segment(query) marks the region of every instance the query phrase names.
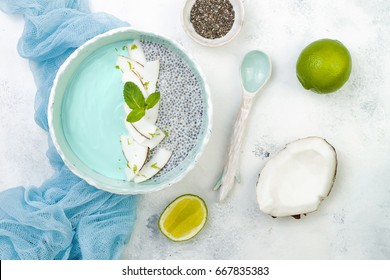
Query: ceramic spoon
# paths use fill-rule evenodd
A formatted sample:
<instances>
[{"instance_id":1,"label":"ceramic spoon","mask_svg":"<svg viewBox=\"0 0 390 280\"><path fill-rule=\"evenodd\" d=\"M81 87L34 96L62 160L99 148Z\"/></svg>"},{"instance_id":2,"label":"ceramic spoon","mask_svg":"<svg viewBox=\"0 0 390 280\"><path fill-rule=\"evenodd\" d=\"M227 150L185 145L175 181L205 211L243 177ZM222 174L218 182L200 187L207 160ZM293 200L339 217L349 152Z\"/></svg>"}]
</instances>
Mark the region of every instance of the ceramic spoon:
<instances>
[{"instance_id":1,"label":"ceramic spoon","mask_svg":"<svg viewBox=\"0 0 390 280\"><path fill-rule=\"evenodd\" d=\"M214 188L215 190L219 188L219 200L221 201L226 198L226 197L234 185L235 179L240 183L239 172L239 157L246 121L255 97L260 90L266 83L269 79L272 71L272 67L270 59L266 53L257 50L253 50L245 55L240 68L240 72L243 94L243 98L240 110L234 126L234 133L231 142L228 155L228 159L223 172L222 176Z\"/></svg>"}]
</instances>

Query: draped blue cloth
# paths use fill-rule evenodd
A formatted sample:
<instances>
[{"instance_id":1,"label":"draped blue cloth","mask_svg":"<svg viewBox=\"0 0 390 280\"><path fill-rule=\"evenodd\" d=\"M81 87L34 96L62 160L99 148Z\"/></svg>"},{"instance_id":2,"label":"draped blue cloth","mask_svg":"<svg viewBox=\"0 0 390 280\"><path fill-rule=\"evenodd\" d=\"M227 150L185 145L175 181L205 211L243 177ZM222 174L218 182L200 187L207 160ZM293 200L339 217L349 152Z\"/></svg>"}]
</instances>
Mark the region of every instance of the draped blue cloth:
<instances>
[{"instance_id":1,"label":"draped blue cloth","mask_svg":"<svg viewBox=\"0 0 390 280\"><path fill-rule=\"evenodd\" d=\"M119 257L125 244L129 240L136 217L137 197L112 194L94 188L73 174L65 165L49 139L48 159L56 173L39 187L19 187L0 192L0 259L114 259ZM23 15L25 20L24 32L18 43L18 52L23 57L29 59L37 88L35 103L35 121L43 129L48 131L47 112L49 94L57 71L66 58L77 48L89 39L111 29L129 25L106 13L90 13L87 0L0 0L0 9L5 13Z\"/></svg>"}]
</instances>

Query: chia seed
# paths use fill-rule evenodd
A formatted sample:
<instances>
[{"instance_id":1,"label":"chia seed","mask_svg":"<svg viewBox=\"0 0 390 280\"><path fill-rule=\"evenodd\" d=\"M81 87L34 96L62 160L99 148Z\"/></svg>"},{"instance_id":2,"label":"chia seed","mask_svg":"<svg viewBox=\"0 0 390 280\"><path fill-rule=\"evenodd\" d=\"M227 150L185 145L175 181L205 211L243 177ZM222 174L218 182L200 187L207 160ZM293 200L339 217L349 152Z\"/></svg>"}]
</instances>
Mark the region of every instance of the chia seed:
<instances>
[{"instance_id":1,"label":"chia seed","mask_svg":"<svg viewBox=\"0 0 390 280\"><path fill-rule=\"evenodd\" d=\"M208 39L215 39L220 38L226 35L231 29L233 25L235 18L235 13L232 5L229 0L196 0L196 1L191 10L190 16L190 20L196 32L201 36Z\"/></svg>"}]
</instances>

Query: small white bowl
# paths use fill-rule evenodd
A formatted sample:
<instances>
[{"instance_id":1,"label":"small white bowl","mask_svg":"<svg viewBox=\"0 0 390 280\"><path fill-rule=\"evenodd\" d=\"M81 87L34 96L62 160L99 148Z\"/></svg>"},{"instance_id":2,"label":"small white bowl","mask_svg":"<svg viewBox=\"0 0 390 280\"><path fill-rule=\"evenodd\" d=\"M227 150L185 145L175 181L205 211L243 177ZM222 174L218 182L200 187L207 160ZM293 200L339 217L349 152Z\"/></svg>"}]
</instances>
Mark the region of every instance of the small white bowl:
<instances>
[{"instance_id":1,"label":"small white bowl","mask_svg":"<svg viewBox=\"0 0 390 280\"><path fill-rule=\"evenodd\" d=\"M185 31L191 39L202 45L210 47L215 47L224 45L233 40L237 35L241 29L243 24L244 16L244 8L242 0L230 0L234 10L235 14L235 20L231 29L226 35L220 38L212 39L208 39L203 37L196 32L190 19L191 10L196 1L197 0L187 0L182 11L182 24Z\"/></svg>"}]
</instances>

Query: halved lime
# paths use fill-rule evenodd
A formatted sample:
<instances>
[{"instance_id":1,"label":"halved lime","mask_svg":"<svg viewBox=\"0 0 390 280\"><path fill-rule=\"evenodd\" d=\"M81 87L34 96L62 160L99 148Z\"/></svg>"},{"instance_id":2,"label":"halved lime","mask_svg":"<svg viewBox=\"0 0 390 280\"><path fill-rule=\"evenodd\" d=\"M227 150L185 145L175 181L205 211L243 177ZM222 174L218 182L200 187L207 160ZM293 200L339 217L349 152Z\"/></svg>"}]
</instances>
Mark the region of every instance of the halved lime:
<instances>
[{"instance_id":1,"label":"halved lime","mask_svg":"<svg viewBox=\"0 0 390 280\"><path fill-rule=\"evenodd\" d=\"M167 206L161 215L158 222L159 228L163 235L164 235L171 240L176 242L189 240L199 233L206 224L208 213L207 207L203 199L198 196L191 194L186 194L178 197Z\"/></svg>"}]
</instances>

